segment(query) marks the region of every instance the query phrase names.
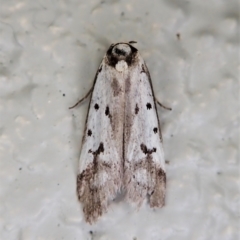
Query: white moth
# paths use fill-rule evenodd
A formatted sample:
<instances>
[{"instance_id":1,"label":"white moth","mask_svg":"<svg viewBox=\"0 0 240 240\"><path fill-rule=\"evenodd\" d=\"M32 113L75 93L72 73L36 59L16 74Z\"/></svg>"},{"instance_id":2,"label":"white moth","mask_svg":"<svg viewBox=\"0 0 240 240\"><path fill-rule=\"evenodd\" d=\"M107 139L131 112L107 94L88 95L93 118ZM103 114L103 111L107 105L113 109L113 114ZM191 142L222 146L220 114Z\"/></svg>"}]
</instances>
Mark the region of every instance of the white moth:
<instances>
[{"instance_id":1,"label":"white moth","mask_svg":"<svg viewBox=\"0 0 240 240\"><path fill-rule=\"evenodd\" d=\"M140 206L147 196L149 200L150 207L163 207L165 200L166 176L164 164L164 157L160 127L150 75L146 65L136 48L131 45L136 42L132 41L128 43L122 43L112 44L107 51L96 74L95 80L93 86L85 97L72 107L73 108L91 94L91 99L88 112L80 157L79 173L77 177L77 193L79 201L82 203L85 216L87 222L92 223L96 221L107 209L109 201L113 200L121 190L125 190L127 200Z\"/></svg>"}]
</instances>

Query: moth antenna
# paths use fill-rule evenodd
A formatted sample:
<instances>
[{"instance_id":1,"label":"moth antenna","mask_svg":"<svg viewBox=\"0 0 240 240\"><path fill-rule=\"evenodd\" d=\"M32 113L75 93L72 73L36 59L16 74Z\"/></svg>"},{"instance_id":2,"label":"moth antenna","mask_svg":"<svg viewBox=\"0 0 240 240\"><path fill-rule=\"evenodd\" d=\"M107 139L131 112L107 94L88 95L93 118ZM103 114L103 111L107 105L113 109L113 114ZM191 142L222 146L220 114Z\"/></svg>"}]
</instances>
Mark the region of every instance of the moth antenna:
<instances>
[{"instance_id":1,"label":"moth antenna","mask_svg":"<svg viewBox=\"0 0 240 240\"><path fill-rule=\"evenodd\" d=\"M129 41L129 44L136 44L138 42L134 41Z\"/></svg>"}]
</instances>

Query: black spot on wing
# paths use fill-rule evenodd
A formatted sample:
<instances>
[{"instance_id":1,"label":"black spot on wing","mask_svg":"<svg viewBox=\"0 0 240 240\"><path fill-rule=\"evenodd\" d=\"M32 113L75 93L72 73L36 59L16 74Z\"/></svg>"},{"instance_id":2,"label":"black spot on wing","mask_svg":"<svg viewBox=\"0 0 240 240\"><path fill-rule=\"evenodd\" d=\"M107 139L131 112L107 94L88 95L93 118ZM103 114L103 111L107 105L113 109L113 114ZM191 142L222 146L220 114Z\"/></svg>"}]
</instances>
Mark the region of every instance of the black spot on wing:
<instances>
[{"instance_id":1,"label":"black spot on wing","mask_svg":"<svg viewBox=\"0 0 240 240\"><path fill-rule=\"evenodd\" d=\"M152 108L152 107L151 103L147 103L146 106L148 110Z\"/></svg>"},{"instance_id":2,"label":"black spot on wing","mask_svg":"<svg viewBox=\"0 0 240 240\"><path fill-rule=\"evenodd\" d=\"M112 120L112 114L111 114L109 106L107 104L105 111L105 115L108 116L109 120L110 118L110 123L113 129L114 129L114 124Z\"/></svg>"},{"instance_id":3,"label":"black spot on wing","mask_svg":"<svg viewBox=\"0 0 240 240\"><path fill-rule=\"evenodd\" d=\"M94 107L97 111L99 109L99 105L96 103L94 106Z\"/></svg>"},{"instance_id":4,"label":"black spot on wing","mask_svg":"<svg viewBox=\"0 0 240 240\"><path fill-rule=\"evenodd\" d=\"M90 136L92 135L92 133L91 129L88 129L87 135Z\"/></svg>"},{"instance_id":5,"label":"black spot on wing","mask_svg":"<svg viewBox=\"0 0 240 240\"><path fill-rule=\"evenodd\" d=\"M102 66L100 66L100 68L98 70L99 74L102 70Z\"/></svg>"},{"instance_id":6,"label":"black spot on wing","mask_svg":"<svg viewBox=\"0 0 240 240\"><path fill-rule=\"evenodd\" d=\"M153 132L156 134L158 132L158 128L156 126L154 129L153 127Z\"/></svg>"},{"instance_id":7,"label":"black spot on wing","mask_svg":"<svg viewBox=\"0 0 240 240\"><path fill-rule=\"evenodd\" d=\"M110 110L109 112L109 107L107 106L105 110L105 115L108 116L109 116Z\"/></svg>"}]
</instances>

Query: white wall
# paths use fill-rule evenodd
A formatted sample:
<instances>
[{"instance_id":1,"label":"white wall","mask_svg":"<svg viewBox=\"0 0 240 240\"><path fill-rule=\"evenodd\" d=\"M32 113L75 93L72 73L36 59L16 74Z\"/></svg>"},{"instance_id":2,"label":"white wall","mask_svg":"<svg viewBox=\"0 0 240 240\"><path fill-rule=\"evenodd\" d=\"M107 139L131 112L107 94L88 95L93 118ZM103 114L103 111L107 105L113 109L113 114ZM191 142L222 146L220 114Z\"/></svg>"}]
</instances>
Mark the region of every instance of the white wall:
<instances>
[{"instance_id":1,"label":"white wall","mask_svg":"<svg viewBox=\"0 0 240 240\"><path fill-rule=\"evenodd\" d=\"M238 143L239 131L239 82L238 78L239 64L239 40L237 36L239 7L237 0L212 0L208 1L158 0L147 1L139 0L105 0L101 2L96 0L44 0L40 1L20 0L0 0L0 240L50 240L54 239L134 240L235 240L239 239L238 227L239 221L239 147ZM106 50L111 43L134 40L138 42L136 46L146 61L151 74L156 96L164 104L174 109L169 111L159 108L167 165L167 193L166 206L153 212L146 203L138 211L123 200L110 205L108 212L94 225L88 225L84 220L81 207L75 193L79 154L87 110L88 101L71 111L67 108L72 105L90 89L96 70Z\"/></svg>"}]
</instances>

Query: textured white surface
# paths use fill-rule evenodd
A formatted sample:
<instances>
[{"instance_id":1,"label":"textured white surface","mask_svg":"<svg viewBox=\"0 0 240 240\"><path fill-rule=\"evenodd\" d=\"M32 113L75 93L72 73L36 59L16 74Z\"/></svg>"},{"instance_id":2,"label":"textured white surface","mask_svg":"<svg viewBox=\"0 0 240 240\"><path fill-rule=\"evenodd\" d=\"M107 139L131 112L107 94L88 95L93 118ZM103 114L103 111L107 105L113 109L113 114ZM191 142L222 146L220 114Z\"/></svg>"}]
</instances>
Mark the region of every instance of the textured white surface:
<instances>
[{"instance_id":1,"label":"textured white surface","mask_svg":"<svg viewBox=\"0 0 240 240\"><path fill-rule=\"evenodd\" d=\"M193 239L198 240L239 240L240 199L239 186L239 78L239 40L237 34L239 30L239 8L237 0L226 1L220 0L201 1L163 0L143 1L125 0L121 1L45 0L38 1L0 0L0 164L0 240L58 239L131 240ZM122 200L111 204L108 213L104 215L96 225L90 226L84 222L83 215L75 193L77 168L82 135L87 111L88 100L82 106L71 110L67 108L72 105L89 90L99 63L109 45L114 42L134 40L138 42L136 46L145 60L150 71L156 95L161 102L174 109L169 111L159 108L159 112L163 134L166 159L170 162L167 166L167 193L166 206L153 212L146 204L138 211Z\"/></svg>"}]
</instances>

